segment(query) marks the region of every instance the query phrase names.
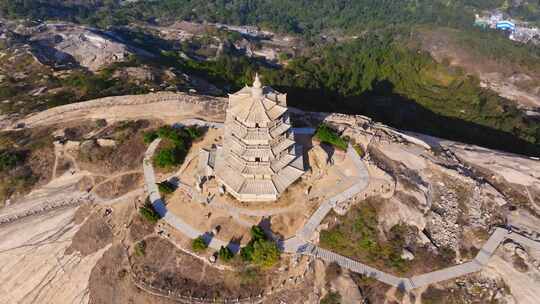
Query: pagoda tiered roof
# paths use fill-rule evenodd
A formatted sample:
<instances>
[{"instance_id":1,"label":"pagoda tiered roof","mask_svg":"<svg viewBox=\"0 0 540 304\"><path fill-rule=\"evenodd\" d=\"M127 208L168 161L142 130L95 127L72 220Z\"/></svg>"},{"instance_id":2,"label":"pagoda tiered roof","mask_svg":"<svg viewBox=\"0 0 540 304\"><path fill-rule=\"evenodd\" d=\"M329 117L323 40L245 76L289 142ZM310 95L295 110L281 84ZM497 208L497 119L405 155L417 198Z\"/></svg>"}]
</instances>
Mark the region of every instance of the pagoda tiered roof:
<instances>
[{"instance_id":1,"label":"pagoda tiered roof","mask_svg":"<svg viewBox=\"0 0 540 304\"><path fill-rule=\"evenodd\" d=\"M257 75L252 87L245 87L238 92L229 96L229 104L226 115L224 138L222 147L217 150L215 162L215 175L219 182L236 198L243 201L265 201L276 200L284 190L304 173L302 149L295 141L286 104L286 95L280 93L269 87L263 87Z\"/></svg>"}]
</instances>

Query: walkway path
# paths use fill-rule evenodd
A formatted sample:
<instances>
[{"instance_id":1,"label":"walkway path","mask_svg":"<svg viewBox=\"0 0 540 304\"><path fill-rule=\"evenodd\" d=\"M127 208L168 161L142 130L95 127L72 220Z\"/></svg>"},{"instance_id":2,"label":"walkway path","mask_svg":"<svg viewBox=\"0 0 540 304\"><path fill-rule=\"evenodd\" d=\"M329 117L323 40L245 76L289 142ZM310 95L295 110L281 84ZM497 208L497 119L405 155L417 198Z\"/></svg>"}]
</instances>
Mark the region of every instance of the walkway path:
<instances>
[{"instance_id":1,"label":"walkway path","mask_svg":"<svg viewBox=\"0 0 540 304\"><path fill-rule=\"evenodd\" d=\"M307 244L299 249L298 253L313 256L329 262L336 262L342 267L378 280L387 284L401 289L406 291L451 279L479 271L488 263L490 258L501 243L507 240L511 240L540 251L540 241L532 240L524 236L517 233L513 233L506 229L500 228L496 228L494 232L473 260L469 262L420 275L414 276L410 278L404 278L395 276L327 250L317 247L311 244Z\"/></svg>"},{"instance_id":2,"label":"walkway path","mask_svg":"<svg viewBox=\"0 0 540 304\"><path fill-rule=\"evenodd\" d=\"M151 143L146 152L143 162L144 177L147 191L151 202L156 212L161 216L163 220L188 237L194 239L200 236L204 236L207 240L209 247L218 250L223 246L228 247L233 252L239 252L239 245L230 243L229 244L216 238L213 238L207 233L199 231L172 213L168 211L161 197L156 183L154 170L152 164L152 158L161 140L157 139Z\"/></svg>"},{"instance_id":3,"label":"walkway path","mask_svg":"<svg viewBox=\"0 0 540 304\"><path fill-rule=\"evenodd\" d=\"M350 187L343 192L336 195L323 202L321 205L302 228L298 230L295 237L287 240L283 243L283 247L286 252L297 252L298 248L311 239L315 231L330 211L333 208L338 204L346 201L352 198L364 190L365 190L369 183L369 175L366 167L353 147L350 144L347 150L347 155L353 162L356 167L358 174L356 182Z\"/></svg>"}]
</instances>

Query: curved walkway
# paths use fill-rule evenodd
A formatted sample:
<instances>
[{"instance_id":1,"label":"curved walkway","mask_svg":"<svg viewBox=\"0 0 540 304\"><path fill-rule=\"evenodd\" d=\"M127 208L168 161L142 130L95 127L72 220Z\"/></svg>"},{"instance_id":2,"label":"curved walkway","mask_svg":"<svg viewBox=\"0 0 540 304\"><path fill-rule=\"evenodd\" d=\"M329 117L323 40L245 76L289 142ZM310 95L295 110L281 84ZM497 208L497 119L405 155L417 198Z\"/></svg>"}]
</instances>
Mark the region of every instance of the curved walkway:
<instances>
[{"instance_id":1,"label":"curved walkway","mask_svg":"<svg viewBox=\"0 0 540 304\"><path fill-rule=\"evenodd\" d=\"M156 212L161 216L163 220L188 237L194 239L200 236L204 236L205 237L209 247L218 250L223 246L228 247L233 252L238 252L241 247L237 244L229 243L229 244L216 238L213 238L207 233L199 231L172 213L168 211L160 194L156 183L154 170L152 164L152 158L161 140L157 139L151 143L146 152L143 162L143 168L146 187L152 205Z\"/></svg>"},{"instance_id":2,"label":"curved walkway","mask_svg":"<svg viewBox=\"0 0 540 304\"><path fill-rule=\"evenodd\" d=\"M321 205L302 228L298 230L295 237L284 241L283 246L284 251L293 253L298 251L299 248L312 238L315 231L329 212L333 208L339 203L347 201L366 189L369 184L369 177L368 170L355 150L350 144L347 150L347 155L353 162L359 174L355 183L345 191L334 196L325 201Z\"/></svg>"},{"instance_id":3,"label":"curved walkway","mask_svg":"<svg viewBox=\"0 0 540 304\"><path fill-rule=\"evenodd\" d=\"M524 245L540 250L540 242L535 240L530 239L518 233L513 233L509 230L501 228L496 228L494 232L473 260L462 264L423 274L407 278L398 277L393 275L376 269L367 265L318 247L311 244L307 244L299 249L298 253L315 257L330 262L338 263L341 267L346 268L354 272L365 275L405 291L409 291L416 288L425 286L480 271L488 263L490 258L501 243L507 240L511 240Z\"/></svg>"}]
</instances>

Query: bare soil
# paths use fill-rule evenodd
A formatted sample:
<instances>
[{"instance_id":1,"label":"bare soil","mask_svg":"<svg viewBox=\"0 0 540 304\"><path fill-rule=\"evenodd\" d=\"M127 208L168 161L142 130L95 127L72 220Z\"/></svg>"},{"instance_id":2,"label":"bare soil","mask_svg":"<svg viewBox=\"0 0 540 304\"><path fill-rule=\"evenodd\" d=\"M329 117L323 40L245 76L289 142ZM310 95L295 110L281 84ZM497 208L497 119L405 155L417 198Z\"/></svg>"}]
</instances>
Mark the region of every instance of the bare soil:
<instances>
[{"instance_id":1,"label":"bare soil","mask_svg":"<svg viewBox=\"0 0 540 304\"><path fill-rule=\"evenodd\" d=\"M112 230L108 223L107 223L103 208L97 208L92 212L83 225L77 232L73 238L71 246L67 248L65 254L70 254L74 251L78 251L82 256L86 256L98 251L113 241L113 235ZM86 211L84 210L78 213L78 216Z\"/></svg>"},{"instance_id":2,"label":"bare soil","mask_svg":"<svg viewBox=\"0 0 540 304\"><path fill-rule=\"evenodd\" d=\"M128 173L111 179L96 186L94 190L97 195L102 198L109 199L121 196L135 189L140 188L143 184L143 173Z\"/></svg>"},{"instance_id":3,"label":"bare soil","mask_svg":"<svg viewBox=\"0 0 540 304\"><path fill-rule=\"evenodd\" d=\"M125 248L118 244L110 248L103 256L96 265L92 271L89 282L89 303L98 304L123 303L142 304L152 303L155 304L168 304L176 302L160 297L151 295L146 292L139 289L133 283L130 277L129 270L129 265Z\"/></svg>"},{"instance_id":4,"label":"bare soil","mask_svg":"<svg viewBox=\"0 0 540 304\"><path fill-rule=\"evenodd\" d=\"M76 156L80 169L103 174L118 174L118 172L135 170L140 168L143 160L146 147L143 141L143 135L148 129L152 127L152 123L145 120L140 120L136 121L128 121L111 125L99 134L99 138L115 139L116 146L112 147L102 147L96 144L88 146L87 150L82 148Z\"/></svg>"},{"instance_id":5,"label":"bare soil","mask_svg":"<svg viewBox=\"0 0 540 304\"><path fill-rule=\"evenodd\" d=\"M242 298L262 293L268 279L261 273L249 274L242 272L222 271L210 266L198 259L179 250L166 240L155 237L146 239L145 256L132 255L131 259L134 276L148 280L152 286L165 290L169 290L194 297L213 298Z\"/></svg>"},{"instance_id":6,"label":"bare soil","mask_svg":"<svg viewBox=\"0 0 540 304\"><path fill-rule=\"evenodd\" d=\"M130 239L134 242L137 242L141 240L146 236L150 234L154 231L154 224L151 223L138 214L133 217L133 218L130 224L129 229L129 235Z\"/></svg>"}]
</instances>

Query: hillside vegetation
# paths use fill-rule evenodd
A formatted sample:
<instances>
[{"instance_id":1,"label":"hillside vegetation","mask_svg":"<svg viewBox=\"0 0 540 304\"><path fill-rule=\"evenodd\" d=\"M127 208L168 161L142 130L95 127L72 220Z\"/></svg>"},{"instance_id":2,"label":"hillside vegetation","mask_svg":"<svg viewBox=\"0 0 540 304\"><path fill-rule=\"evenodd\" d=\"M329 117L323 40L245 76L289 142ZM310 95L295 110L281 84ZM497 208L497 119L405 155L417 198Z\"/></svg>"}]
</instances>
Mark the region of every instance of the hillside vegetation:
<instances>
[{"instance_id":1,"label":"hillside vegetation","mask_svg":"<svg viewBox=\"0 0 540 304\"><path fill-rule=\"evenodd\" d=\"M503 1L475 0L458 0L454 1L432 0L404 0L400 1L386 0L325 0L303 1L269 0L254 1L244 0L225 1L221 0L200 1L178 0L146 1L136 1L129 3L117 0L110 1L10 0L0 0L0 11L5 15L13 17L28 17L36 19L61 19L93 24L102 26L127 24L134 21L147 21L151 20L168 21L181 19L239 24L257 24L277 31L310 34L317 33L327 29L363 30L367 27L378 27L390 24L417 23L429 23L459 26L471 26L474 16L474 9L494 8L499 6Z\"/></svg>"},{"instance_id":2,"label":"hillside vegetation","mask_svg":"<svg viewBox=\"0 0 540 304\"><path fill-rule=\"evenodd\" d=\"M289 104L306 110L362 114L396 127L514 152L534 155L540 153L540 127L537 122L523 115L513 102L500 97L491 91L480 88L478 78L466 74L460 69L436 62L429 54L418 49L407 47L396 41L392 35L366 35L360 39L315 49L311 53L291 59L284 68L279 69L262 66L255 61L224 54L216 60L197 65L196 72L218 83L231 83L233 90L248 82L255 69L260 69L265 83L289 94Z\"/></svg>"}]
</instances>

